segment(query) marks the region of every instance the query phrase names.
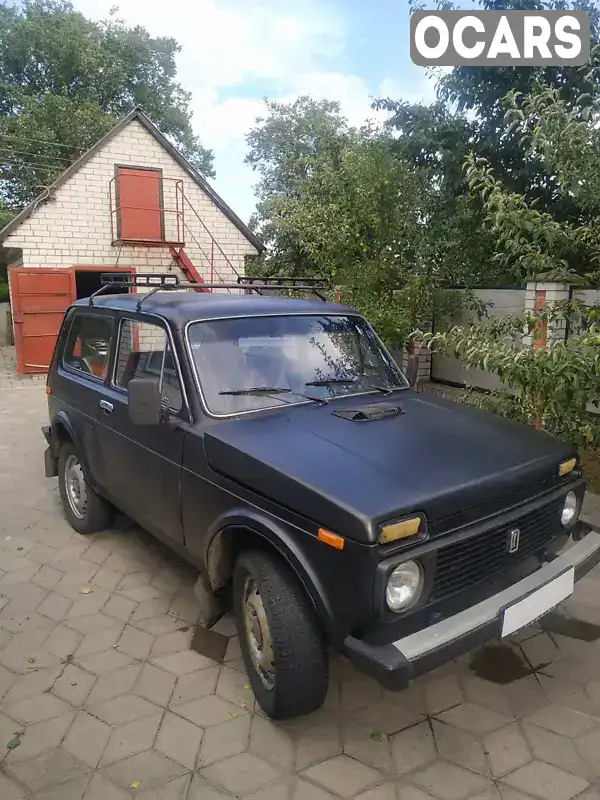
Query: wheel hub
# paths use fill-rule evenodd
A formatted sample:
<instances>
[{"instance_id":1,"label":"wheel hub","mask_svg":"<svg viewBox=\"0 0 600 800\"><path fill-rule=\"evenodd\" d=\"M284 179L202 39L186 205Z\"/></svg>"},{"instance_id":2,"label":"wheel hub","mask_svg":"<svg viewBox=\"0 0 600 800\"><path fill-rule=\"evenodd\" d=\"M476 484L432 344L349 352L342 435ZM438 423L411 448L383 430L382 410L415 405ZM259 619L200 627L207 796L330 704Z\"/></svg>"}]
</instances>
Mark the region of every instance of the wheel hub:
<instances>
[{"instance_id":1,"label":"wheel hub","mask_svg":"<svg viewBox=\"0 0 600 800\"><path fill-rule=\"evenodd\" d=\"M244 601L244 619L246 636L253 664L265 688L271 690L274 686L274 659L271 634L265 610L259 590L252 578L248 575L245 582Z\"/></svg>"},{"instance_id":2,"label":"wheel hub","mask_svg":"<svg viewBox=\"0 0 600 800\"><path fill-rule=\"evenodd\" d=\"M69 455L65 462L65 466L64 471L66 495L71 510L76 517L80 519L84 518L87 510L88 498L84 472L81 464L78 458L74 455Z\"/></svg>"}]
</instances>

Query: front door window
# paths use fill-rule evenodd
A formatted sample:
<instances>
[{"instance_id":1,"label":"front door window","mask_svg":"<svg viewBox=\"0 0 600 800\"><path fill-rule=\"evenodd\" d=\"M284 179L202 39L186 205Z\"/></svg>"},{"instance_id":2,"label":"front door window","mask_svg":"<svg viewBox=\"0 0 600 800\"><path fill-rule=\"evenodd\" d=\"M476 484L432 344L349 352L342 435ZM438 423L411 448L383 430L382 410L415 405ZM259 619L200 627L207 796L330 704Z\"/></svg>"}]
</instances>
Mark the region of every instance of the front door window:
<instances>
[{"instance_id":1,"label":"front door window","mask_svg":"<svg viewBox=\"0 0 600 800\"><path fill-rule=\"evenodd\" d=\"M129 380L139 377L152 377L159 381L162 394L172 412L177 413L182 409L182 391L170 343L164 328L154 324L126 318L121 323L118 352L116 361L114 382L116 386L127 390Z\"/></svg>"}]
</instances>

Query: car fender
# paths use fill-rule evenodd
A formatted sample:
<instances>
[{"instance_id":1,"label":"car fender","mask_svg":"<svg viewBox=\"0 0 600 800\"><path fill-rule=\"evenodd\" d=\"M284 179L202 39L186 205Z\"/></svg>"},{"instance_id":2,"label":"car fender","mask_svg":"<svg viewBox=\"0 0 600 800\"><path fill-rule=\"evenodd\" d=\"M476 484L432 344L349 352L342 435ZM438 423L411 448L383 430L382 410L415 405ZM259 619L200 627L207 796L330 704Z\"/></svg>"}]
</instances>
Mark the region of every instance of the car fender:
<instances>
[{"instance_id":1,"label":"car fender","mask_svg":"<svg viewBox=\"0 0 600 800\"><path fill-rule=\"evenodd\" d=\"M57 458L60 447L61 438L65 438L59 432L59 428L63 429L71 440L76 448L77 452L88 478L90 478L90 474L89 465L85 448L81 446L81 441L75 426L68 413L62 408L54 417L51 424L52 438L54 444L55 454Z\"/></svg>"},{"instance_id":2,"label":"car fender","mask_svg":"<svg viewBox=\"0 0 600 800\"><path fill-rule=\"evenodd\" d=\"M209 530L206 539L205 562L209 568L210 552L217 538L230 531L241 528L250 529L272 546L291 569L304 588L314 607L316 612L327 631L331 632L333 625L333 610L323 582L313 567L311 558L304 557L298 542L311 535L305 531L300 538L287 527L271 517L252 509L233 509L215 521Z\"/></svg>"},{"instance_id":3,"label":"car fender","mask_svg":"<svg viewBox=\"0 0 600 800\"><path fill-rule=\"evenodd\" d=\"M60 443L64 436L60 431L61 427L64 431L73 442L76 448L80 449L80 442L75 427L66 411L60 410L53 418L51 422L51 428L54 454L58 457L58 452L60 448Z\"/></svg>"}]
</instances>

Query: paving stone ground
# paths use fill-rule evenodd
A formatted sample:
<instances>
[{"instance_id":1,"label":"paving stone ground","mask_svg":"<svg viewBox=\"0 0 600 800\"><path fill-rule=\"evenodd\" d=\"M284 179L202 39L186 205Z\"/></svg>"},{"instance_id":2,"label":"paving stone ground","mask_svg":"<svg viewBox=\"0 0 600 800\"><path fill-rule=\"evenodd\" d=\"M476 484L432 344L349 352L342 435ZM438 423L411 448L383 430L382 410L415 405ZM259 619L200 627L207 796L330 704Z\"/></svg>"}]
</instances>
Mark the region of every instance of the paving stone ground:
<instances>
[{"instance_id":1,"label":"paving stone ground","mask_svg":"<svg viewBox=\"0 0 600 800\"><path fill-rule=\"evenodd\" d=\"M590 624L582 631L588 640L533 628L521 633L502 651L522 666L520 674L501 674L502 685L473 674L482 652L471 654L414 683L407 691L391 694L337 658L332 661L331 689L324 709L312 716L284 724L273 724L256 709L246 678L231 619L220 620L216 629L231 637L223 665L189 649L198 613L192 589L196 573L146 534L122 520L114 530L83 538L70 529L60 511L56 481L43 478L41 425L47 420L43 387L17 379L0 393L0 800L231 800L332 800L337 797L370 800L572 800L600 800L600 646L593 627L600 622L600 574L586 576L562 612ZM600 500L591 497L586 511L600 520Z\"/></svg>"},{"instance_id":2,"label":"paving stone ground","mask_svg":"<svg viewBox=\"0 0 600 800\"><path fill-rule=\"evenodd\" d=\"M45 375L33 375L19 376L17 372L15 346L0 345L0 389L11 388L27 388L45 383Z\"/></svg>"}]
</instances>

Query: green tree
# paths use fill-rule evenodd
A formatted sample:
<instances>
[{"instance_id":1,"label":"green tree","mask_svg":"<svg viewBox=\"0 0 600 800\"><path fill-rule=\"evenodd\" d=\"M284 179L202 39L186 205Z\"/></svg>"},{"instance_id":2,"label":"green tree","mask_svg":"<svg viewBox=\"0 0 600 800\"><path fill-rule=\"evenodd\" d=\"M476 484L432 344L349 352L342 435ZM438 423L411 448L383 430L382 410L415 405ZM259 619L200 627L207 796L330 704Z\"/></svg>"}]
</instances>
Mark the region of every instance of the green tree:
<instances>
[{"instance_id":1,"label":"green tree","mask_svg":"<svg viewBox=\"0 0 600 800\"><path fill-rule=\"evenodd\" d=\"M260 181L257 190L259 199L267 199L274 195L294 195L298 193L303 181L309 177L314 159L321 157L334 157L346 141L350 130L346 119L341 115L339 103L325 100L317 102L308 96L302 96L292 103L287 103L265 100L266 115L256 119L255 126L246 137L250 149L245 161L259 173Z\"/></svg>"},{"instance_id":2,"label":"green tree","mask_svg":"<svg viewBox=\"0 0 600 800\"><path fill-rule=\"evenodd\" d=\"M545 184L552 187L557 197L566 196L576 212L575 218L565 220L557 209L545 210L538 201L514 190L504 174L498 178L487 160L471 155L468 160L467 177L471 189L482 201L487 221L495 238L496 252L495 259L513 270L515 279L525 280L543 272L582 273L581 262L589 271L600 268L600 137L598 126L600 115L600 92L598 88L573 100L564 100L559 89L539 84L528 96L516 91L510 92L505 101L507 123L520 140L525 155L539 162ZM600 69L600 48L596 48L586 72L592 79Z\"/></svg>"},{"instance_id":3,"label":"green tree","mask_svg":"<svg viewBox=\"0 0 600 800\"><path fill-rule=\"evenodd\" d=\"M0 178L3 197L11 209L18 209L48 184L72 161L108 130L116 120L137 106L142 108L203 174L212 176L212 156L193 133L189 119L190 96L176 80L175 57L180 48L177 42L169 37L153 37L142 27L129 28L113 14L107 21L98 23L88 20L64 0L25 0L19 5L0 4Z\"/></svg>"},{"instance_id":4,"label":"green tree","mask_svg":"<svg viewBox=\"0 0 600 800\"><path fill-rule=\"evenodd\" d=\"M0 230L7 225L11 218L12 218L13 214L6 206L4 202L0 200Z\"/></svg>"},{"instance_id":5,"label":"green tree","mask_svg":"<svg viewBox=\"0 0 600 800\"><path fill-rule=\"evenodd\" d=\"M465 159L472 149L475 132L475 123L450 110L441 102L427 106L388 99L376 100L373 108L389 112L384 128L391 132L390 147L401 158L406 159L428 174L432 196L436 199L431 205L426 234L429 248L428 260L449 285L477 286L503 282L506 277L500 268L495 269L488 259L493 240L483 224L483 210L480 202L469 193L463 167Z\"/></svg>"},{"instance_id":6,"label":"green tree","mask_svg":"<svg viewBox=\"0 0 600 800\"><path fill-rule=\"evenodd\" d=\"M305 98L289 106L271 105L272 113L251 136L263 178L259 185L263 237L266 230L272 246L269 254L256 269L272 274L307 274L324 279L339 292L343 301L352 304L366 314L389 345L402 346L411 330L431 318L434 303L440 312L449 305L456 307L456 296L438 292L442 279L428 248L428 224L436 201L426 171L410 163L391 148L389 133L351 129L339 115L337 105L317 104Z\"/></svg>"},{"instance_id":7,"label":"green tree","mask_svg":"<svg viewBox=\"0 0 600 800\"><path fill-rule=\"evenodd\" d=\"M462 167L466 156L471 152L488 163L495 172L502 175L503 186L531 201L536 200L538 209L551 213L553 218L577 223L579 207L570 194L557 192L538 153L523 146L520 133L505 117L504 98L511 91L523 98L541 83L555 90L568 110L577 110L577 97L595 90L599 76L575 67L507 67L493 68L468 66L455 68L437 79L437 102L427 107L387 98L376 102L375 107L389 112L387 126L393 130L396 138L394 146L417 164L430 168L440 199L431 221L431 236L437 261L446 263L454 279L472 286L511 282L519 270L509 259L489 261L488 254L492 246L489 233L483 224L484 212L477 197L469 194ZM481 10L585 10L590 17L592 46L600 40L600 10L595 0L475 0ZM584 272L590 269L584 248L577 248L571 256L572 265ZM457 5L449 0L437 0L436 5L443 9L454 9ZM421 0L410 0L411 10L432 6Z\"/></svg>"},{"instance_id":8,"label":"green tree","mask_svg":"<svg viewBox=\"0 0 600 800\"><path fill-rule=\"evenodd\" d=\"M439 213L440 191L433 177L433 164L416 163L393 144L396 140L388 130L352 129L342 117L337 103L317 102L304 97L291 104L268 103L268 112L248 137L251 148L248 160L260 174L258 186L259 202L254 224L270 247L268 254L253 266L254 274L307 275L323 278L340 290L343 300L361 309L371 320L389 345L402 346L411 330L431 319L435 307L436 318L457 310L457 294L439 291L450 282L448 275L459 274L469 236L456 223L461 214L465 225L470 225L468 193L458 200L454 223L444 223Z\"/></svg>"},{"instance_id":9,"label":"green tree","mask_svg":"<svg viewBox=\"0 0 600 800\"><path fill-rule=\"evenodd\" d=\"M269 255L254 269L272 274L305 274L326 279L333 286L343 286L343 297L368 313L382 335L389 341L400 342L411 330L410 323L396 313L400 298L393 291L405 284L408 271L419 271L419 246L428 189L418 169L396 155L389 146L389 136L351 128L340 114L338 104L303 97L291 104L268 103L268 114L249 135L250 153L247 159L260 174L257 215L254 222L263 237L270 245Z\"/></svg>"},{"instance_id":10,"label":"green tree","mask_svg":"<svg viewBox=\"0 0 600 800\"><path fill-rule=\"evenodd\" d=\"M568 107L573 107L581 94L593 91L597 78L575 67L556 66L539 68L529 67L500 67L496 68L469 66L455 68L440 78L437 88L438 97L445 107L450 107L460 114L468 112L472 120L472 148L477 156L488 159L493 168L503 174L506 185L517 193L526 194L532 199L537 198L542 207L565 219L575 217L577 212L566 195L557 197L545 180L545 172L541 164L524 151L517 132L509 129L504 117L503 99L512 90L527 96L537 84L543 84L558 91ZM482 10L524 10L535 11L546 10L567 11L571 9L586 11L590 19L592 47L600 42L600 8L596 0L476 0ZM455 4L446 0L438 0L438 7L453 8ZM424 6L422 0L410 0L412 9Z\"/></svg>"},{"instance_id":11,"label":"green tree","mask_svg":"<svg viewBox=\"0 0 600 800\"><path fill-rule=\"evenodd\" d=\"M304 182L311 177L315 163L338 162L341 150L351 134L347 121L340 114L339 102L315 101L306 95L289 104L265 100L266 115L257 119L255 126L247 136L249 151L245 160L259 175L257 186L257 207L250 224L269 248L269 254L253 263L255 274L265 270L283 275L313 274L313 267L308 253L300 242L298 233L290 224L284 224L285 206L300 195Z\"/></svg>"},{"instance_id":12,"label":"green tree","mask_svg":"<svg viewBox=\"0 0 600 800\"><path fill-rule=\"evenodd\" d=\"M400 155L428 171L437 200L428 222L431 258L437 270L445 271L449 283L477 286L495 284L502 285L521 278L521 269L506 252L503 259L490 260L493 243L489 228L484 225L485 212L478 195L470 193L463 169L465 158L471 153L486 162L496 174L502 174L503 186L530 202L536 201L538 210L550 213L554 219L577 224L580 206L569 192L557 192L540 152L523 146L522 133L505 117L504 98L513 89L517 98L523 98L541 83L553 90L570 113L581 114L578 97L596 91L598 75L586 69L555 67L540 69L531 67L491 68L469 66L456 68L437 78L437 102L428 106L407 103L400 99L382 98L374 102L374 108L389 112L385 127L393 132L392 148ZM600 9L594 0L476 0L482 10L567 10L571 8L585 10L590 16L592 45L600 40ZM583 273L591 268L586 247L579 246L570 252L569 266ZM411 10L432 6L422 0L410 0ZM440 9L453 9L457 5L449 0L436 0Z\"/></svg>"},{"instance_id":13,"label":"green tree","mask_svg":"<svg viewBox=\"0 0 600 800\"><path fill-rule=\"evenodd\" d=\"M515 190L504 174L499 177L488 161L471 154L467 162L466 176L471 190L481 200L487 224L494 239L497 261L514 270L513 279L522 281L543 274L550 279L582 283L574 270L573 254L582 254L585 264L600 264L600 131L600 91L596 88L577 97L565 98L558 88L538 84L527 96L513 90L504 100L506 124L522 145L524 157L537 161L547 186L552 186L557 197L566 196L577 212L573 220L561 218L557 208L545 209L537 197L532 199ZM417 335L437 351L459 358L467 368L483 369L498 376L508 389L487 395L474 393L467 399L479 406L537 426L579 446L600 446L600 417L590 409L600 403L600 350L599 311L574 300L534 311L527 316L508 316L466 327L457 326L444 333ZM568 339L551 337L547 346L534 348L525 337L535 334L542 322L551 330L557 320L568 321L571 334ZM597 47L584 78L596 86L600 61Z\"/></svg>"},{"instance_id":14,"label":"green tree","mask_svg":"<svg viewBox=\"0 0 600 800\"><path fill-rule=\"evenodd\" d=\"M0 248L0 303L7 301L9 296L8 287L8 283L7 266L5 260L2 256L2 251ZM4 203L0 200L0 230L8 223L13 215L6 207Z\"/></svg>"}]
</instances>

